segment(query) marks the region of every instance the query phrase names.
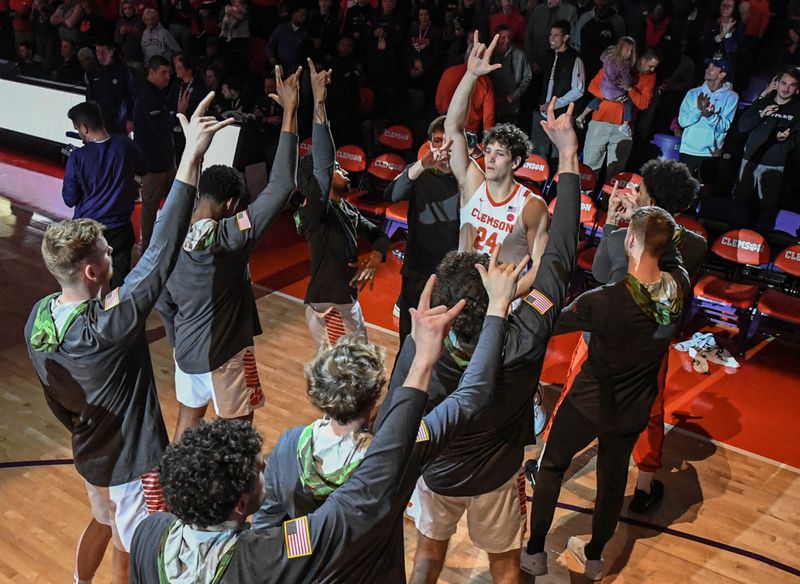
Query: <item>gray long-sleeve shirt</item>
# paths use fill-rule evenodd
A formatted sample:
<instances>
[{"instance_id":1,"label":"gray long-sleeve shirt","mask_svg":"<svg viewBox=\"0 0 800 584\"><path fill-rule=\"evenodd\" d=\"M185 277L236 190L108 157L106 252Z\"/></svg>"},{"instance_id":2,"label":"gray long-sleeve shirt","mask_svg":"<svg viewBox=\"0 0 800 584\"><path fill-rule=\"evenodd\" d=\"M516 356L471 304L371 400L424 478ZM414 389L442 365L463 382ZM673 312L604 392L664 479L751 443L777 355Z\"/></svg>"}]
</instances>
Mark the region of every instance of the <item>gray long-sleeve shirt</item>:
<instances>
[{"instance_id":1,"label":"gray long-sleeve shirt","mask_svg":"<svg viewBox=\"0 0 800 584\"><path fill-rule=\"evenodd\" d=\"M295 185L298 146L296 133L282 132L268 185L243 212L219 221L211 247L194 251L183 250L157 306L164 322L169 341L175 348L175 358L182 371L189 373L207 373L219 367L245 348L253 344L253 337L262 333L249 274L248 262L251 254L268 228L283 208Z\"/></svg>"},{"instance_id":2,"label":"gray long-sleeve shirt","mask_svg":"<svg viewBox=\"0 0 800 584\"><path fill-rule=\"evenodd\" d=\"M465 428L490 404L504 339L506 320L488 315L485 321L475 353L456 390L423 418L428 437L419 440L416 444L392 512L387 518L382 529L376 529L373 535L326 568L320 576L320 582L405 583L402 513L419 477L428 464ZM278 525L288 518L301 516L318 508L323 503L304 492L299 477L297 446L302 427L290 429L282 435L268 460L265 475L266 500L254 517L254 527L267 527ZM386 414L392 409L392 402L387 398L376 428L378 432L387 421ZM404 345L412 361L416 351L413 339L409 337Z\"/></svg>"},{"instance_id":3,"label":"gray long-sleeve shirt","mask_svg":"<svg viewBox=\"0 0 800 584\"><path fill-rule=\"evenodd\" d=\"M39 351L32 346L31 337L40 302L34 306L25 328L25 335L29 355L42 385L48 405L59 420L72 434L73 456L78 473L95 486L110 486L130 482L156 467L168 440L158 400L145 330L146 319L154 306L174 266L187 230L195 193L194 187L175 180L162 214L156 222L150 246L120 287L108 295L105 300L93 299L64 332L64 339L53 352Z\"/></svg>"},{"instance_id":4,"label":"gray long-sleeve shirt","mask_svg":"<svg viewBox=\"0 0 800 584\"><path fill-rule=\"evenodd\" d=\"M265 529L245 531L237 541L235 551L220 584L295 584L320 581L320 575L338 560L350 556L358 543L368 542L381 532L385 521L396 508L408 462L414 449L416 437L427 398L425 393L416 389L399 387L393 397L385 423L376 434L363 461L345 485L335 491L318 509L307 516L309 555L288 558L286 523ZM146 518L135 531L131 548L131 581L140 584L159 584L158 555L162 534L174 519L173 514L157 513Z\"/></svg>"}]
</instances>

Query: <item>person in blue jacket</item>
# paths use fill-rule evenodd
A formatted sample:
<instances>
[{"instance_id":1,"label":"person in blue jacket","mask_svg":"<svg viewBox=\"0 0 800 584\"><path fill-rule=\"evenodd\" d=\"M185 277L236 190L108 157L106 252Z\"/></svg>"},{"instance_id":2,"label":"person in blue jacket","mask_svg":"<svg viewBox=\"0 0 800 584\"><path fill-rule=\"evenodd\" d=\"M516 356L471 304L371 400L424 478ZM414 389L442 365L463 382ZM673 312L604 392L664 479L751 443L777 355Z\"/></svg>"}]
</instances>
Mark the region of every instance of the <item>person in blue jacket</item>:
<instances>
[{"instance_id":1,"label":"person in blue jacket","mask_svg":"<svg viewBox=\"0 0 800 584\"><path fill-rule=\"evenodd\" d=\"M729 79L732 74L732 67L730 62L725 56L708 61L703 84L688 91L681 105L678 118L679 125L683 130L679 160L687 165L693 175L697 176L703 170L707 172L708 162L720 155L727 132L731 127L739 99L738 94L733 90Z\"/></svg>"}]
</instances>

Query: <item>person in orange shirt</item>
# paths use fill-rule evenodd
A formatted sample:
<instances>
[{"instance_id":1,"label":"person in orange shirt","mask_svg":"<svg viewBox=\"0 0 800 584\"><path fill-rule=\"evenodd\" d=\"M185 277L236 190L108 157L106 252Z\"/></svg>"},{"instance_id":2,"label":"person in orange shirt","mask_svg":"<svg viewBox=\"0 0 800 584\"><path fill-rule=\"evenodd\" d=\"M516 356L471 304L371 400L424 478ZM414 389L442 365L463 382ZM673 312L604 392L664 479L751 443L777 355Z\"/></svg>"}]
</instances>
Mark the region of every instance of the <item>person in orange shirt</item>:
<instances>
[{"instance_id":1,"label":"person in orange shirt","mask_svg":"<svg viewBox=\"0 0 800 584\"><path fill-rule=\"evenodd\" d=\"M760 40L764 35L768 26L771 15L770 5L769 0L746 0L748 1L739 5L742 12L743 19L746 23L745 36ZM744 19L744 14L745 10L748 14L747 20ZM743 4L748 5L747 9L744 8Z\"/></svg>"},{"instance_id":2,"label":"person in orange shirt","mask_svg":"<svg viewBox=\"0 0 800 584\"><path fill-rule=\"evenodd\" d=\"M471 132L478 134L482 129L487 130L495 125L495 98L492 84L489 76L480 76L470 99L465 128ZM435 103L437 113L441 115L446 114L456 89L467 70L466 62L448 68L443 72L436 92ZM471 46L466 54L470 54Z\"/></svg>"},{"instance_id":3,"label":"person in orange shirt","mask_svg":"<svg viewBox=\"0 0 800 584\"><path fill-rule=\"evenodd\" d=\"M598 110L593 113L592 120L589 124L583 151L583 162L596 171L600 170L607 155L607 176L612 177L617 173L623 171L632 147L632 139L630 135L620 131L623 121L624 101L631 100L638 110L645 110L649 106L654 94L656 79L655 70L661 60L657 50L647 48L638 59L635 68L634 84L619 86L625 93L616 100L602 100ZM588 88L591 94L602 99L601 82L605 73L601 69L593 79Z\"/></svg>"}]
</instances>

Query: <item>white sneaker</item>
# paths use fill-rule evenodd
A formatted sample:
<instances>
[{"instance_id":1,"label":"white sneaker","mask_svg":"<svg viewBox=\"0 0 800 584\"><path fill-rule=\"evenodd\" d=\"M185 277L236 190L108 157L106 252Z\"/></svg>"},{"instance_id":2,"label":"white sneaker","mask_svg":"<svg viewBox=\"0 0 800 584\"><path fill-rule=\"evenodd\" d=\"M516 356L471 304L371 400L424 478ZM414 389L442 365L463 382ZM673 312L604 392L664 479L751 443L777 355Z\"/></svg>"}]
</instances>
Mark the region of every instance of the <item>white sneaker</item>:
<instances>
[{"instance_id":1,"label":"white sneaker","mask_svg":"<svg viewBox=\"0 0 800 584\"><path fill-rule=\"evenodd\" d=\"M596 560L587 560L585 553L585 546L589 543L576 536L573 536L568 540L567 549L583 568L585 576L590 580L597 581L603 579L605 568L604 559Z\"/></svg>"},{"instance_id":2,"label":"white sneaker","mask_svg":"<svg viewBox=\"0 0 800 584\"><path fill-rule=\"evenodd\" d=\"M533 576L545 576L548 572L547 557L547 553L543 551L535 554L529 554L524 547L521 549L520 566L522 571Z\"/></svg>"},{"instance_id":3,"label":"white sneaker","mask_svg":"<svg viewBox=\"0 0 800 584\"><path fill-rule=\"evenodd\" d=\"M540 383L534 396L534 419L535 435L539 435L544 430L547 420L547 414L542 405L542 388Z\"/></svg>"}]
</instances>

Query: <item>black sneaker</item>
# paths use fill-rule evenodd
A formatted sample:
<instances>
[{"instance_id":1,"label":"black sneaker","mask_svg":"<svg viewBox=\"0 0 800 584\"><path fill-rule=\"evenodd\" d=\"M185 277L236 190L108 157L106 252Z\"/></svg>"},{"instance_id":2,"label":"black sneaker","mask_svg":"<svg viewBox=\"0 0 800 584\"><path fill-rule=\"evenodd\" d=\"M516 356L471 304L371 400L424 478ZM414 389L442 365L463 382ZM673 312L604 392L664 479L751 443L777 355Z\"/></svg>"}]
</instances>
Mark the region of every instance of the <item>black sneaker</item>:
<instances>
[{"instance_id":1,"label":"black sneaker","mask_svg":"<svg viewBox=\"0 0 800 584\"><path fill-rule=\"evenodd\" d=\"M636 513L645 513L654 505L662 499L664 494L664 484L660 481L655 479L651 481L650 493L637 489L635 490L633 498L629 505L629 509Z\"/></svg>"}]
</instances>

